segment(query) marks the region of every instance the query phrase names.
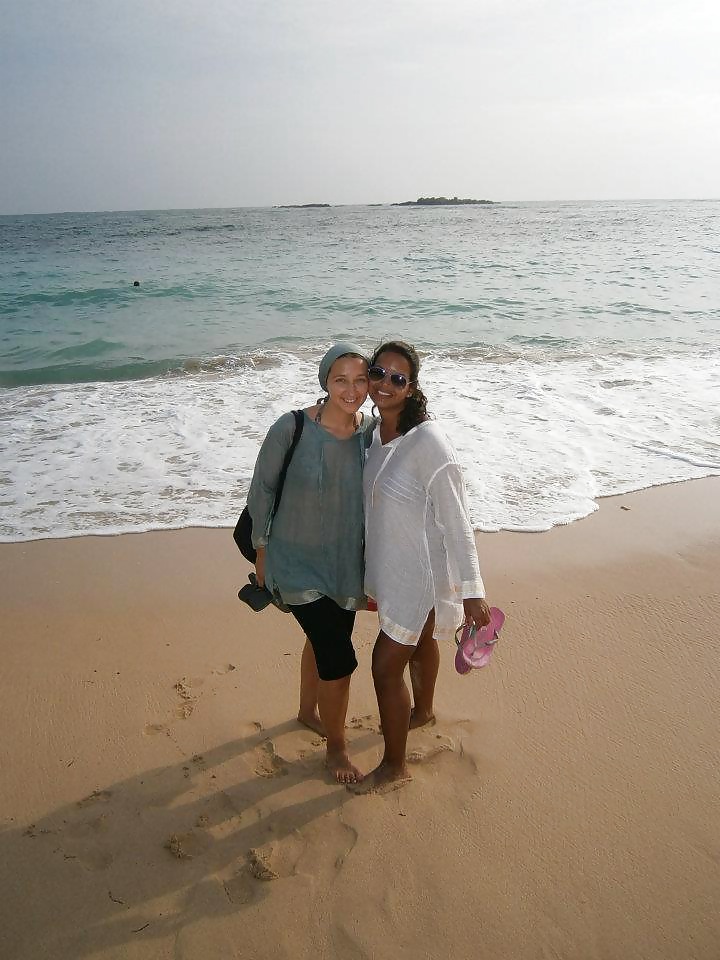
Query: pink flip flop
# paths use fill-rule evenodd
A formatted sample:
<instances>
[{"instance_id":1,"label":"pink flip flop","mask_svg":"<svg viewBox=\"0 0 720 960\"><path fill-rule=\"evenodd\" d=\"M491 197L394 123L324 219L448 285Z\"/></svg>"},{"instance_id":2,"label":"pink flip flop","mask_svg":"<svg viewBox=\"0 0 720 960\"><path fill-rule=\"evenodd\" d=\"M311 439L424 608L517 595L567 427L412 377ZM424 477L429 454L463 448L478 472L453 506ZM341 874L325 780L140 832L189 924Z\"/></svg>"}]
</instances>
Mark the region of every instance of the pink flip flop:
<instances>
[{"instance_id":1,"label":"pink flip flop","mask_svg":"<svg viewBox=\"0 0 720 960\"><path fill-rule=\"evenodd\" d=\"M485 666L489 663L496 643L505 620L505 615L499 608L490 607L490 623L476 630L475 624L463 624L456 633L456 642L458 647L455 658L455 667L459 674L466 674L473 668L480 668Z\"/></svg>"}]
</instances>

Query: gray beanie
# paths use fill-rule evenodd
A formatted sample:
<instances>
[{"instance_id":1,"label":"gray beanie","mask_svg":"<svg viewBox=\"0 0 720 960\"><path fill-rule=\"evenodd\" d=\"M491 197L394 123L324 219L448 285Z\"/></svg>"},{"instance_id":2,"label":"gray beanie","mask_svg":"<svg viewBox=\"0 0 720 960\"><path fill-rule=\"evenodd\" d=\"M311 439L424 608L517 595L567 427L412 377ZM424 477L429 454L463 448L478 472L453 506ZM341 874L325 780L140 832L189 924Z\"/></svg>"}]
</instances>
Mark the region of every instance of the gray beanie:
<instances>
[{"instance_id":1,"label":"gray beanie","mask_svg":"<svg viewBox=\"0 0 720 960\"><path fill-rule=\"evenodd\" d=\"M327 390L327 381L330 370L335 361L344 355L353 354L365 358L363 351L355 345L347 343L337 343L328 350L320 362L318 377L320 385L323 390Z\"/></svg>"}]
</instances>

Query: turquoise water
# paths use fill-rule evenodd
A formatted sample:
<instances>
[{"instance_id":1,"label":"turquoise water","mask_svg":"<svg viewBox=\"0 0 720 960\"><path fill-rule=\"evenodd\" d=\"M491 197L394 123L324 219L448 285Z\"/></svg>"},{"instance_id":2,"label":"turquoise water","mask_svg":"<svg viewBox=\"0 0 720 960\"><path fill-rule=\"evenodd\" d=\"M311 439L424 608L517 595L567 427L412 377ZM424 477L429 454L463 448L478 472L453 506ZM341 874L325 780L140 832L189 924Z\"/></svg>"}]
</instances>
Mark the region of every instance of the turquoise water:
<instances>
[{"instance_id":1,"label":"turquoise water","mask_svg":"<svg viewBox=\"0 0 720 960\"><path fill-rule=\"evenodd\" d=\"M474 521L480 529L542 529L587 515L603 495L720 471L719 425L720 247L717 240L720 202L679 202L584 204L500 204L488 207L418 208L238 209L0 217L0 539L10 539L230 523L242 502L259 442L274 416L317 398L316 361L332 339L353 338L369 349L388 335L414 341L424 356L424 385L434 413L446 426L465 462Z\"/></svg>"}]
</instances>

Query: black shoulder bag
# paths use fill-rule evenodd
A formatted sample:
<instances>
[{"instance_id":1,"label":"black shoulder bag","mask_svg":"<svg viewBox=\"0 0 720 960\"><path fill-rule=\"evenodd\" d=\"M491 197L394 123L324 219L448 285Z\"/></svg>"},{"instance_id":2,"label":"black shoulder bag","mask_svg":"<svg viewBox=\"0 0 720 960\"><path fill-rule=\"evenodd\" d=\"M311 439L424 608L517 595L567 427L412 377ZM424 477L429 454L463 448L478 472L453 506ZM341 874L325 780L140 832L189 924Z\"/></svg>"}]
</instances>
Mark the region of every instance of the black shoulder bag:
<instances>
[{"instance_id":1,"label":"black shoulder bag","mask_svg":"<svg viewBox=\"0 0 720 960\"><path fill-rule=\"evenodd\" d=\"M242 555L250 562L254 564L258 555L252 544L252 519L247 506L247 504L241 513L234 530L233 537ZM302 433L304 421L304 415L302 410L293 410L295 421L295 429L292 441L286 453L279 476L271 518L275 516L279 507L287 471L293 455Z\"/></svg>"}]
</instances>

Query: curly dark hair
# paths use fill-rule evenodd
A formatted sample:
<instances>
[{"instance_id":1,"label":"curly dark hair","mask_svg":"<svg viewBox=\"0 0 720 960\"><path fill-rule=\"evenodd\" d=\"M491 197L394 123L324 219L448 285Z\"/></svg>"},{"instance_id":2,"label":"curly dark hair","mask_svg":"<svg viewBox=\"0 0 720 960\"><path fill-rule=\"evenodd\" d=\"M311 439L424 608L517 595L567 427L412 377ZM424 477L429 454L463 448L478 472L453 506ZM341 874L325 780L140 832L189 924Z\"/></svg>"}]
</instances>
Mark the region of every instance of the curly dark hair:
<instances>
[{"instance_id":1,"label":"curly dark hair","mask_svg":"<svg viewBox=\"0 0 720 960\"><path fill-rule=\"evenodd\" d=\"M421 423L429 419L429 415L427 411L427 400L418 382L420 367L420 360L414 347L402 341L389 341L382 344L374 350L370 363L371 366L375 365L378 357L385 352L395 353L405 358L410 364L412 393L408 394L402 411L398 419L398 431L402 436Z\"/></svg>"}]
</instances>

